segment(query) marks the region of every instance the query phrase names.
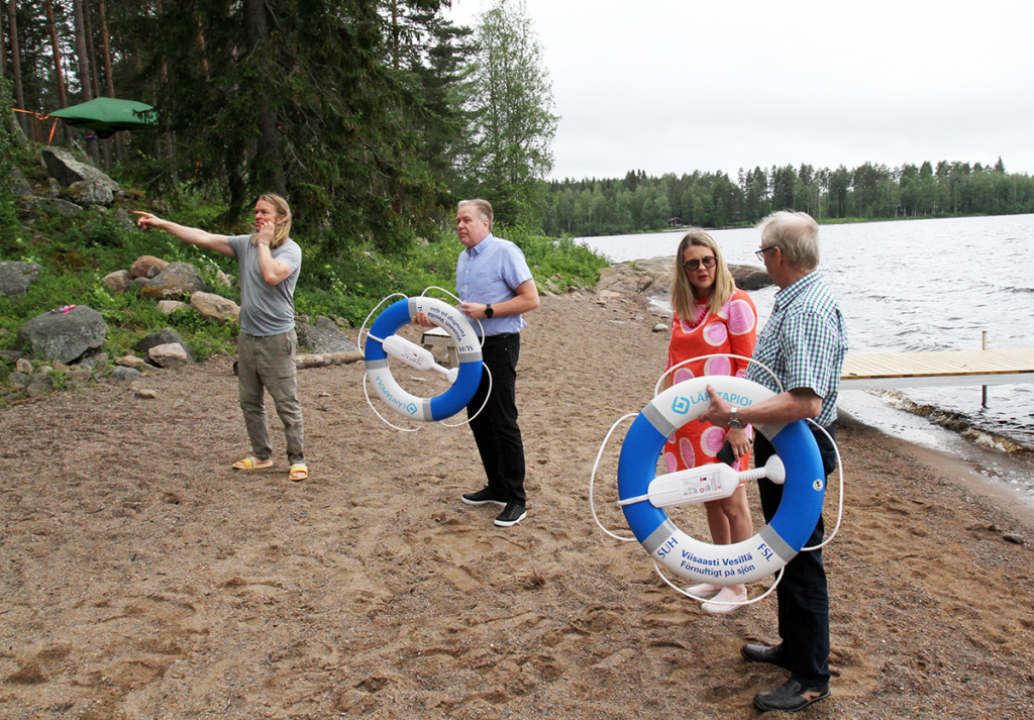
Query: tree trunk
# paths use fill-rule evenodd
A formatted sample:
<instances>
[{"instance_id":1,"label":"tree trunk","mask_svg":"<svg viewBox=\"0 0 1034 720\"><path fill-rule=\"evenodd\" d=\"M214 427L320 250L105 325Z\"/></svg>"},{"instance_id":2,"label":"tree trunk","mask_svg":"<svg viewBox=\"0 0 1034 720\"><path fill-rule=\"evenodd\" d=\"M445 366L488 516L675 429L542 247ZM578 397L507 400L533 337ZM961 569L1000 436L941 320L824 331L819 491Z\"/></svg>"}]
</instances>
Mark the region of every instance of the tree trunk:
<instances>
[{"instance_id":1,"label":"tree trunk","mask_svg":"<svg viewBox=\"0 0 1034 720\"><path fill-rule=\"evenodd\" d=\"M2 2L0 2L0 74L6 73L7 67L7 42L2 23L6 9Z\"/></svg>"},{"instance_id":2,"label":"tree trunk","mask_svg":"<svg viewBox=\"0 0 1034 720\"><path fill-rule=\"evenodd\" d=\"M258 122L260 134L257 145L255 162L258 180L269 189L279 193L285 193L285 179L279 157L279 137L275 110L271 110L269 96L264 90L259 90L258 101L260 111ZM264 0L243 0L243 16L246 42L248 47L248 54L256 59L260 68L260 89L265 87L264 75L268 74L262 71L268 64L268 51L269 37Z\"/></svg>"},{"instance_id":3,"label":"tree trunk","mask_svg":"<svg viewBox=\"0 0 1034 720\"><path fill-rule=\"evenodd\" d=\"M56 80L59 105L63 108L68 105L65 87L63 67L57 31L53 13L53 5L52 0L46 0L45 5L45 9L47 14L48 26L54 59L55 75ZM62 122L63 132L67 140L71 140L71 133L68 126Z\"/></svg>"},{"instance_id":4,"label":"tree trunk","mask_svg":"<svg viewBox=\"0 0 1034 720\"><path fill-rule=\"evenodd\" d=\"M196 41L200 57L200 64L203 76L206 82L210 82L210 76L208 62L205 53L205 44L202 23L200 16L197 19L198 30L196 38Z\"/></svg>"},{"instance_id":5,"label":"tree trunk","mask_svg":"<svg viewBox=\"0 0 1034 720\"><path fill-rule=\"evenodd\" d=\"M113 81L111 58L110 36L106 19L105 4L104 0L100 0L99 5L99 9L103 46L103 55L105 70L108 97L115 98L115 93Z\"/></svg>"},{"instance_id":6,"label":"tree trunk","mask_svg":"<svg viewBox=\"0 0 1034 720\"><path fill-rule=\"evenodd\" d=\"M83 11L86 40L89 57L89 65L91 70L90 77L92 81L93 97L97 98L102 96L99 79L100 73L99 67L97 61L97 55L95 51L90 10L88 0L81 0L83 7Z\"/></svg>"},{"instance_id":7,"label":"tree trunk","mask_svg":"<svg viewBox=\"0 0 1034 720\"><path fill-rule=\"evenodd\" d=\"M94 99L90 78L91 74L89 60L87 52L86 34L84 24L83 0L73 0L73 15L76 39L76 48L79 70L79 78L84 102L88 102ZM98 162L98 154L96 138L89 139L89 135L86 143L89 156L93 159L96 165Z\"/></svg>"},{"instance_id":8,"label":"tree trunk","mask_svg":"<svg viewBox=\"0 0 1034 720\"><path fill-rule=\"evenodd\" d=\"M12 71L15 95L15 101L18 108L24 110L24 99L21 76L19 44L17 32L16 5L15 0L10 0L8 13L9 17L11 55L12 59ZM21 113L14 113L18 116L18 122L24 132L28 124Z\"/></svg>"},{"instance_id":9,"label":"tree trunk","mask_svg":"<svg viewBox=\"0 0 1034 720\"><path fill-rule=\"evenodd\" d=\"M105 0L99 0L99 14L101 25L102 48L106 80L107 97L115 99L112 69L110 39L106 17ZM110 172L111 145L115 146L116 155L121 161L121 134L117 133L112 137L105 141L105 159L106 171Z\"/></svg>"}]
</instances>

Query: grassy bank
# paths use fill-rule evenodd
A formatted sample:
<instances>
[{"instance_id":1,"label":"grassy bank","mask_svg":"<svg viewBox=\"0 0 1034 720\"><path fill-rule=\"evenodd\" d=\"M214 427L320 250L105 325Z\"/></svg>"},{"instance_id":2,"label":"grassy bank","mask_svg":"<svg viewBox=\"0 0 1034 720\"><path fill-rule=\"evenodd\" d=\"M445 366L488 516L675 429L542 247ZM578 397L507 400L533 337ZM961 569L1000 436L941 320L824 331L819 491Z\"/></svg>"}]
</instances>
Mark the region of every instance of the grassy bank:
<instances>
[{"instance_id":1,"label":"grassy bank","mask_svg":"<svg viewBox=\"0 0 1034 720\"><path fill-rule=\"evenodd\" d=\"M126 353L142 337L169 325L178 331L200 358L219 353L234 353L237 325L220 326L194 313L161 314L154 301L139 296L134 285L127 294L112 295L101 281L110 272L129 268L141 255L153 255L169 262L182 261L198 267L207 280L214 280L217 269L235 277L237 273L236 260L182 243L164 232L139 230L132 223L131 210L145 209L177 222L224 234L248 233L248 226L226 227L219 225L224 208L185 192L173 198L149 202L132 189L110 209L91 208L70 219L42 214L32 220L20 220L9 201L6 212L0 213L0 260L18 260L40 264L39 280L23 296L0 298L0 348L14 348L18 328L28 319L62 305L86 305L102 313L109 327L107 352L112 359ZM357 242L342 243L345 249L328 258L306 253L295 297L296 312L314 318L321 315L345 318L356 328L384 296L400 292L413 297L432 285L455 291L455 261L462 248L451 228L442 228L434 237L418 240L404 251L390 256L376 251L371 243ZM496 233L521 245L541 289L560 291L594 285L607 261L571 241L540 237L519 228L499 228ZM215 291L239 303L239 288L235 286ZM10 372L0 361L0 382ZM298 243L306 250L305 237L297 237Z\"/></svg>"}]
</instances>

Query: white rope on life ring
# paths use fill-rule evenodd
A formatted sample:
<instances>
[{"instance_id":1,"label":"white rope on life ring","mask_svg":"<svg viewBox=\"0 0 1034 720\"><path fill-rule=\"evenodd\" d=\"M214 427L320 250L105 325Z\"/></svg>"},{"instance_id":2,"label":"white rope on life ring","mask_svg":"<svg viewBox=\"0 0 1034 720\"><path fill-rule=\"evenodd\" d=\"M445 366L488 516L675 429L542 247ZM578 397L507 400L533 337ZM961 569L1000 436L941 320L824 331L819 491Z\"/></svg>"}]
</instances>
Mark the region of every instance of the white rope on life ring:
<instances>
[{"instance_id":1,"label":"white rope on life ring","mask_svg":"<svg viewBox=\"0 0 1034 720\"><path fill-rule=\"evenodd\" d=\"M366 377L382 401L398 414L422 421L436 421L450 418L469 404L480 383L483 369L481 347L471 324L457 309L438 299L421 296L398 300L380 314L369 330L365 347ZM399 386L392 375L384 345L385 340L394 335L398 329L412 321L421 311L436 325L446 330L455 342L459 361L458 373L450 388L434 398L421 398L410 393Z\"/></svg>"},{"instance_id":2,"label":"white rope on life ring","mask_svg":"<svg viewBox=\"0 0 1034 720\"><path fill-rule=\"evenodd\" d=\"M754 425L755 430L762 433L772 444L785 469L785 483L779 508L769 523L753 537L735 544L717 545L701 542L679 530L660 507L655 506L650 498L650 483L654 481L660 454L668 438L679 428L703 414L711 403L705 387L709 384L728 402L745 407L774 396L774 392L758 384L737 377L705 376L674 385L654 398L634 420L623 441L618 466L618 500L632 533L655 561L677 575L696 582L729 585L755 582L775 573L804 548L820 517L825 493L825 474L817 443L803 420L783 425Z\"/></svg>"}]
</instances>

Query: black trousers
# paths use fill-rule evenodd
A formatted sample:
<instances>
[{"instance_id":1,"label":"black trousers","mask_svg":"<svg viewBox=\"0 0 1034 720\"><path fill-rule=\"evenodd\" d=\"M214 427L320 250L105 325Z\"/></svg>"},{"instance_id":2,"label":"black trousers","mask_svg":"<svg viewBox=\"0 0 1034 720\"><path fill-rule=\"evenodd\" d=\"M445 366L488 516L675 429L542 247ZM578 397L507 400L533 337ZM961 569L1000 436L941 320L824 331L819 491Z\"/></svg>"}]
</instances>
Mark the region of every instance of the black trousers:
<instances>
[{"instance_id":1,"label":"black trousers","mask_svg":"<svg viewBox=\"0 0 1034 720\"><path fill-rule=\"evenodd\" d=\"M520 350L520 337L519 332L486 337L482 350L484 365L491 371L492 387L486 406L470 424L486 474L488 487L496 497L527 504L524 487L525 471L525 458L515 399L516 371ZM468 418L478 412L484 402L489 386L488 374L484 373L480 385L467 407Z\"/></svg>"},{"instance_id":2,"label":"black trousers","mask_svg":"<svg viewBox=\"0 0 1034 720\"><path fill-rule=\"evenodd\" d=\"M820 550L799 553L785 566L783 577L777 588L779 632L793 678L807 686L827 683L830 677L828 661L830 648L829 631L829 604L827 580ZM762 478L758 483L764 517L767 523L776 514L784 487ZM836 467L836 455L832 444L815 426L808 424L816 438L827 477ZM755 443L755 465L761 467L775 451L766 438L758 433ZM824 534L824 523L821 516L805 547L821 544ZM834 427L830 425L823 428L835 439Z\"/></svg>"}]
</instances>

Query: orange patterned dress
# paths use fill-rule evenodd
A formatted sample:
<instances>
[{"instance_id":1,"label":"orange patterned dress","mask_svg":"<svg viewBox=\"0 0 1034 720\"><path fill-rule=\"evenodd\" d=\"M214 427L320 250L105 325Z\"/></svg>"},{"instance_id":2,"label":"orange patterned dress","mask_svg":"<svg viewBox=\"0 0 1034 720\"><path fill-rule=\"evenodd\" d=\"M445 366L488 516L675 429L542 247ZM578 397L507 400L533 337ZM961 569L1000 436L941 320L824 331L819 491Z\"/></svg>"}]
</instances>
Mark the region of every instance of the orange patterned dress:
<instances>
[{"instance_id":1,"label":"orange patterned dress","mask_svg":"<svg viewBox=\"0 0 1034 720\"><path fill-rule=\"evenodd\" d=\"M719 353L728 353L750 358L756 342L757 314L754 304L746 292L737 289L717 314L708 312L706 301L695 304L692 320L684 320L673 315L666 370L687 359ZM717 453L724 444L727 430L708 424L691 421L678 430L665 444L664 455L668 473L715 462ZM745 376L748 361L729 357L714 357L689 363L676 370L671 381L676 384L703 375ZM743 471L749 468L749 457L745 456L739 461L737 469Z\"/></svg>"}]
</instances>

